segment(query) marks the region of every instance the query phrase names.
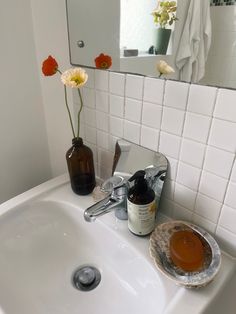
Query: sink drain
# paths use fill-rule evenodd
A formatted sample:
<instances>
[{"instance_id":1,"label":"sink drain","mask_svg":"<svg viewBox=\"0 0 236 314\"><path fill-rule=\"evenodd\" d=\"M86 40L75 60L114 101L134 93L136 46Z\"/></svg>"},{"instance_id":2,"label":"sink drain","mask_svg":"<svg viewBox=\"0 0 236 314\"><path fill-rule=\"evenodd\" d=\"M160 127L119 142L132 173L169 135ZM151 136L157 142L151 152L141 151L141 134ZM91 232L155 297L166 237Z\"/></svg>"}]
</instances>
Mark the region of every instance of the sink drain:
<instances>
[{"instance_id":1,"label":"sink drain","mask_svg":"<svg viewBox=\"0 0 236 314\"><path fill-rule=\"evenodd\" d=\"M72 279L74 287L79 290L84 291L89 291L94 289L97 287L101 280L101 275L98 269L92 266L86 265L78 268L73 275L73 279Z\"/></svg>"}]
</instances>

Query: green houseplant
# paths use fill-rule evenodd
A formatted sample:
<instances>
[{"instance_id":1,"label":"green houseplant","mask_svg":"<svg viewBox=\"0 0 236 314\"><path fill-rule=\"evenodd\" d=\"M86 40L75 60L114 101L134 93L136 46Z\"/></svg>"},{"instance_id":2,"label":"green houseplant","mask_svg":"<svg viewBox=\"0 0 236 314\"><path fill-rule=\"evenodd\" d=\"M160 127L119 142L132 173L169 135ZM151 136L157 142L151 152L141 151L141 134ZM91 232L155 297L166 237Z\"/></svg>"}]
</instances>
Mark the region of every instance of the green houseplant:
<instances>
[{"instance_id":1,"label":"green houseplant","mask_svg":"<svg viewBox=\"0 0 236 314\"><path fill-rule=\"evenodd\" d=\"M155 25L158 26L157 31L156 38L156 42L155 46L157 55L158 54L166 54L170 38L171 33L171 29L167 28L167 27L172 25L177 19L176 15L177 5L176 1L159 1L157 7L152 13L154 20Z\"/></svg>"}]
</instances>

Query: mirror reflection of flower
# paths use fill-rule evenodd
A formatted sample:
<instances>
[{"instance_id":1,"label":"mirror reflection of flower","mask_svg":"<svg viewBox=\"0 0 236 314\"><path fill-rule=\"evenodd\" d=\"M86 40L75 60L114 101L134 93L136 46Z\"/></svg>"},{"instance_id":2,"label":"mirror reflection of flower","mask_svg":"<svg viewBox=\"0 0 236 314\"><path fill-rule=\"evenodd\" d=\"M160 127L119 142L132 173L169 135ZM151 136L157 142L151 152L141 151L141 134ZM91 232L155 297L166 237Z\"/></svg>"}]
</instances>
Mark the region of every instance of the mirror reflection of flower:
<instances>
[{"instance_id":1,"label":"mirror reflection of flower","mask_svg":"<svg viewBox=\"0 0 236 314\"><path fill-rule=\"evenodd\" d=\"M52 76L57 73L57 72L61 74L61 80L64 85L65 104L67 109L71 127L73 135L73 137L78 139L79 138L80 130L80 116L83 106L83 101L80 89L87 82L88 78L88 76L85 70L81 68L72 68L62 73L59 69L58 66L57 60L50 55L49 54L48 58L43 61L42 66L42 71L45 76ZM80 107L78 112L77 121L77 137L76 135L72 120L67 98L67 91L66 86L73 88L77 88L80 100Z\"/></svg>"},{"instance_id":2,"label":"mirror reflection of flower","mask_svg":"<svg viewBox=\"0 0 236 314\"><path fill-rule=\"evenodd\" d=\"M176 16L177 5L176 1L159 1L157 7L152 13L152 14L154 18L154 22L157 26L159 23L160 28L166 28L167 25L171 26L172 25L174 21L178 20Z\"/></svg>"},{"instance_id":3,"label":"mirror reflection of flower","mask_svg":"<svg viewBox=\"0 0 236 314\"><path fill-rule=\"evenodd\" d=\"M170 74L175 72L175 70L166 62L164 60L160 60L159 62L158 60L157 66L157 70L159 73L159 78L164 74Z\"/></svg>"},{"instance_id":4,"label":"mirror reflection of flower","mask_svg":"<svg viewBox=\"0 0 236 314\"><path fill-rule=\"evenodd\" d=\"M103 53L102 53L94 59L96 68L99 69L109 69L112 65L112 60L111 56L107 55L106 55Z\"/></svg>"}]
</instances>

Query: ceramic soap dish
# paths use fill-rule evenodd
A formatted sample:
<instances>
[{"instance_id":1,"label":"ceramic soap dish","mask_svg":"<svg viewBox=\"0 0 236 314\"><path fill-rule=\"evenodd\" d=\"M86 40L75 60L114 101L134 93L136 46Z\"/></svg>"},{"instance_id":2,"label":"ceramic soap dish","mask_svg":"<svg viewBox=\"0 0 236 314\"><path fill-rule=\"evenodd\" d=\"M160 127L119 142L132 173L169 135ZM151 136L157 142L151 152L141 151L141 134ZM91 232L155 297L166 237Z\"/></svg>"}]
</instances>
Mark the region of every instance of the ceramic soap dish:
<instances>
[{"instance_id":1,"label":"ceramic soap dish","mask_svg":"<svg viewBox=\"0 0 236 314\"><path fill-rule=\"evenodd\" d=\"M188 288L197 288L205 286L212 281L220 269L221 259L221 254L220 249L217 243L211 235L203 229L193 224L182 221L171 221L158 225L151 235L150 240L150 254L154 261L157 268L170 279L174 280L176 284L182 285ZM201 240L203 247L203 264L200 270L187 272L176 266L173 262L170 256L170 251L169 244L171 236L178 231L183 231L185 230L192 231Z\"/></svg>"}]
</instances>

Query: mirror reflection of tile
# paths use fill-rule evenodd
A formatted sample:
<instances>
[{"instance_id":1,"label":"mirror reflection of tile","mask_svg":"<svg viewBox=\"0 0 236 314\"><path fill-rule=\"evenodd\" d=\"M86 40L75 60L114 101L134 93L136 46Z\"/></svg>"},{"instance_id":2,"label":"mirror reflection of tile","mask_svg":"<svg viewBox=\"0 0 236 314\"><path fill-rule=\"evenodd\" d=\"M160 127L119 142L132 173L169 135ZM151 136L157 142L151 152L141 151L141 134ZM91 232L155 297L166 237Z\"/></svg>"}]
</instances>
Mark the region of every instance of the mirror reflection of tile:
<instances>
[{"instance_id":1,"label":"mirror reflection of tile","mask_svg":"<svg viewBox=\"0 0 236 314\"><path fill-rule=\"evenodd\" d=\"M234 5L236 4L236 0L211 0L210 3L212 6L219 6L230 5Z\"/></svg>"}]
</instances>

